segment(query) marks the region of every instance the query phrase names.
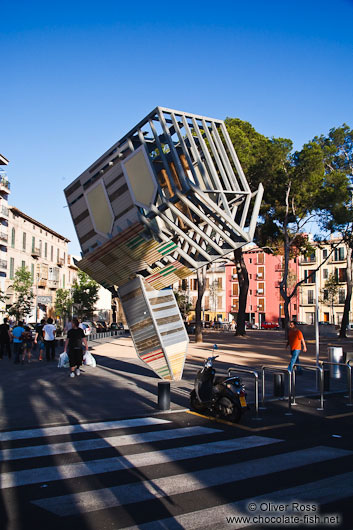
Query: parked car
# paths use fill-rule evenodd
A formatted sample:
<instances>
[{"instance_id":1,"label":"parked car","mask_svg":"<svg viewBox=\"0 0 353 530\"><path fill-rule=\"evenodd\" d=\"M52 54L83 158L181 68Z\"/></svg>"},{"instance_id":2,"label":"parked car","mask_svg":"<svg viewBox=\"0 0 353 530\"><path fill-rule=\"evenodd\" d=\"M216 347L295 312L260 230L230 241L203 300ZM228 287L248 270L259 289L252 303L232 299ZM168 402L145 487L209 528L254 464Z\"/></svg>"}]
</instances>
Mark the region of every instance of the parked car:
<instances>
[{"instance_id":1,"label":"parked car","mask_svg":"<svg viewBox=\"0 0 353 530\"><path fill-rule=\"evenodd\" d=\"M262 322L261 327L261 329L279 329L279 324L275 322Z\"/></svg>"},{"instance_id":2,"label":"parked car","mask_svg":"<svg viewBox=\"0 0 353 530\"><path fill-rule=\"evenodd\" d=\"M99 320L95 322L97 328L99 327L104 329L104 331L107 331L108 329L107 323L106 322L102 320Z\"/></svg>"},{"instance_id":3,"label":"parked car","mask_svg":"<svg viewBox=\"0 0 353 530\"><path fill-rule=\"evenodd\" d=\"M97 321L95 323L96 329L96 333L102 333L108 330L106 328L101 322Z\"/></svg>"},{"instance_id":4,"label":"parked car","mask_svg":"<svg viewBox=\"0 0 353 530\"><path fill-rule=\"evenodd\" d=\"M84 331L85 335L89 335L92 333L97 333L97 329L95 323L94 323L90 321L83 321L80 325Z\"/></svg>"},{"instance_id":5,"label":"parked car","mask_svg":"<svg viewBox=\"0 0 353 530\"><path fill-rule=\"evenodd\" d=\"M245 323L246 328L249 329L258 329L258 324L255 323L251 323L247 321Z\"/></svg>"},{"instance_id":6,"label":"parked car","mask_svg":"<svg viewBox=\"0 0 353 530\"><path fill-rule=\"evenodd\" d=\"M120 330L124 330L124 326L122 322L117 322L119 323L114 322L109 326L109 330L112 331Z\"/></svg>"}]
</instances>

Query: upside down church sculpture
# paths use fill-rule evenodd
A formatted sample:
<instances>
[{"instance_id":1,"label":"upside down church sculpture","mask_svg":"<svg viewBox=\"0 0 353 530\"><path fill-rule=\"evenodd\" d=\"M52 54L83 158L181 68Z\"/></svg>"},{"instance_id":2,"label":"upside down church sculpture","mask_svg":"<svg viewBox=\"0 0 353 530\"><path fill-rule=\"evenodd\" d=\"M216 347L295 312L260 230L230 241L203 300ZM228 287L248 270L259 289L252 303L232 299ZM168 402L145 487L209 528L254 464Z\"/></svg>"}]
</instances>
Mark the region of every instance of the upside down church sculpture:
<instances>
[{"instance_id":1,"label":"upside down church sculpture","mask_svg":"<svg viewBox=\"0 0 353 530\"><path fill-rule=\"evenodd\" d=\"M223 121L164 108L157 107L127 134L107 151L65 189L65 194L82 251L82 258L76 265L99 283L119 296L138 356L160 377L168 380L179 380L182 376L188 341L188 337L171 286L193 273L196 269L223 257L252 240L255 229L263 192L262 184L254 193L250 189Z\"/></svg>"}]
</instances>

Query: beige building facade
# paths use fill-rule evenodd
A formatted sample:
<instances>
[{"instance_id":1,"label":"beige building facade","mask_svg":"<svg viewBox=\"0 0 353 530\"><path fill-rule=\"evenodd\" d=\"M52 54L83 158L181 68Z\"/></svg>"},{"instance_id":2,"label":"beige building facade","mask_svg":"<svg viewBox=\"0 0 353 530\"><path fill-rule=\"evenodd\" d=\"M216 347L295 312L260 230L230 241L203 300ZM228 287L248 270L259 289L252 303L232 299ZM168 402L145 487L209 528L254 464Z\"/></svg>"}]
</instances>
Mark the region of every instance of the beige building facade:
<instances>
[{"instance_id":1,"label":"beige building facade","mask_svg":"<svg viewBox=\"0 0 353 530\"><path fill-rule=\"evenodd\" d=\"M312 243L314 249L311 255L304 256L300 256L299 261L299 279L305 281L301 284L300 291L300 307L298 320L310 324L314 324L315 320L315 316L316 298L318 298L319 316L319 321L340 325L343 315L345 300L347 291L346 274L346 262L347 254L345 245L337 239L333 239L325 244L321 243L320 244ZM327 287L327 283L332 276L337 282L336 293L331 296ZM313 275L309 275L322 263L324 264ZM352 321L352 303L349 317L349 321Z\"/></svg>"},{"instance_id":2,"label":"beige building facade","mask_svg":"<svg viewBox=\"0 0 353 530\"><path fill-rule=\"evenodd\" d=\"M54 309L56 293L59 288L70 289L77 276L77 269L68 253L68 239L46 226L37 221L15 207L9 206L8 218L7 271L5 282L5 291L9 298L6 303L7 307L13 303L14 295L11 287L17 269L25 267L30 271L33 283L33 290L35 301L32 313L27 318L27 322L34 322L46 317L55 317Z\"/></svg>"}]
</instances>

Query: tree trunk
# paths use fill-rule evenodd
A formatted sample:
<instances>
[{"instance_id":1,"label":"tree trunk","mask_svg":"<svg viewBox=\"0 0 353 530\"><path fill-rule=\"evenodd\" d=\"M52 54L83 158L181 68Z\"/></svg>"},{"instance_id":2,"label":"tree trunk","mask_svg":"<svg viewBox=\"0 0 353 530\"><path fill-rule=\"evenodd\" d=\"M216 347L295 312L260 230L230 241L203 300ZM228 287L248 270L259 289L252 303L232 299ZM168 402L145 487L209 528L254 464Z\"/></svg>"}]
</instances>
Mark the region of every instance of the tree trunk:
<instances>
[{"instance_id":1,"label":"tree trunk","mask_svg":"<svg viewBox=\"0 0 353 530\"><path fill-rule=\"evenodd\" d=\"M202 301L206 286L206 276L207 266L204 266L196 271L197 275L198 285L198 295L196 303L195 312L195 322L196 320L195 329L195 342L198 343L203 342L202 327Z\"/></svg>"},{"instance_id":2,"label":"tree trunk","mask_svg":"<svg viewBox=\"0 0 353 530\"><path fill-rule=\"evenodd\" d=\"M347 286L347 292L345 300L344 310L341 325L339 337L342 338L346 338L347 328L349 322L350 304L351 306L352 288L352 248L348 245L346 245L347 253L347 276L346 280Z\"/></svg>"},{"instance_id":3,"label":"tree trunk","mask_svg":"<svg viewBox=\"0 0 353 530\"><path fill-rule=\"evenodd\" d=\"M247 270L243 255L242 248L239 248L234 251L234 262L236 266L239 286L239 304L237 320L236 336L244 336L246 333L245 320L246 322L246 308L247 298L249 287L249 279Z\"/></svg>"}]
</instances>

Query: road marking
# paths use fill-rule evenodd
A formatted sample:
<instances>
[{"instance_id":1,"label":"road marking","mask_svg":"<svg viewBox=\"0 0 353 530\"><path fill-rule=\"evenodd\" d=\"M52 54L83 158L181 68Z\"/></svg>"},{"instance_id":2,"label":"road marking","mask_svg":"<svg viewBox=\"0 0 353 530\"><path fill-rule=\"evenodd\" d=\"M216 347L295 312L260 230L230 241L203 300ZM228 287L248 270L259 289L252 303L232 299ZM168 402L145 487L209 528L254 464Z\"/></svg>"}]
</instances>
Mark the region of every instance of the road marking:
<instances>
[{"instance_id":1,"label":"road marking","mask_svg":"<svg viewBox=\"0 0 353 530\"><path fill-rule=\"evenodd\" d=\"M115 507L139 502L191 492L233 482L266 475L270 472L275 473L311 464L352 455L352 451L320 446L262 458L235 464L229 464L224 466L150 480L91 491L48 498L32 502L36 505L60 516L67 516Z\"/></svg>"},{"instance_id":2,"label":"road marking","mask_svg":"<svg viewBox=\"0 0 353 530\"><path fill-rule=\"evenodd\" d=\"M279 428L291 426L296 425L293 423L285 423L255 428L250 427L231 422L223 419L217 418L211 416L203 415L194 411L187 410L186 412L190 414L198 416L209 420L228 425L244 430L253 432L257 432L275 429L275 428Z\"/></svg>"},{"instance_id":3,"label":"road marking","mask_svg":"<svg viewBox=\"0 0 353 530\"><path fill-rule=\"evenodd\" d=\"M348 412L350 413L345 413L334 415L329 416L325 416L326 419L335 419L351 416L353 415L353 412Z\"/></svg>"},{"instance_id":4,"label":"road marking","mask_svg":"<svg viewBox=\"0 0 353 530\"><path fill-rule=\"evenodd\" d=\"M169 423L171 421L158 418L148 417L150 418L139 418L133 419L112 421L93 423L88 423L41 428L14 431L0 432L0 442L5 441L21 439L27 439L41 437L78 433L91 432L113 429L118 429Z\"/></svg>"},{"instance_id":5,"label":"road marking","mask_svg":"<svg viewBox=\"0 0 353 530\"><path fill-rule=\"evenodd\" d=\"M281 442L282 440L271 438L267 438L256 435L240 438L181 447L164 450L163 452L155 451L112 458L93 460L71 464L39 468L10 472L5 472L0 475L0 489L3 489L44 482L45 483L53 481L112 472L122 470L166 463L186 459L191 459L205 456L242 450L271 444Z\"/></svg>"},{"instance_id":6,"label":"road marking","mask_svg":"<svg viewBox=\"0 0 353 530\"><path fill-rule=\"evenodd\" d=\"M256 516L264 516L296 515L303 518L303 512L293 511L279 512L257 511L251 512L248 508L250 503L255 503L258 507L263 503L268 504L270 500L278 504L302 503L320 505L337 501L353 496L353 472L350 472L283 490L273 491L264 495L227 504L219 505L206 509L187 513L168 518L123 528L119 530L154 530L158 528L172 530L179 530L183 528L190 530L217 528L226 528L239 529L249 526L255 527L256 523L253 519L247 523L244 518L252 518ZM227 522L233 517L243 519L238 521ZM315 515L315 512L304 512L309 515Z\"/></svg>"},{"instance_id":7,"label":"road marking","mask_svg":"<svg viewBox=\"0 0 353 530\"><path fill-rule=\"evenodd\" d=\"M118 447L135 444L153 442L157 441L204 435L222 432L221 430L199 426L194 427L176 428L177 429L150 432L128 435L123 435L108 437L100 437L95 439L83 440L77 441L25 447L17 448L5 449L0 452L0 461L16 460L21 459L38 457L93 450L97 449Z\"/></svg>"}]
</instances>

